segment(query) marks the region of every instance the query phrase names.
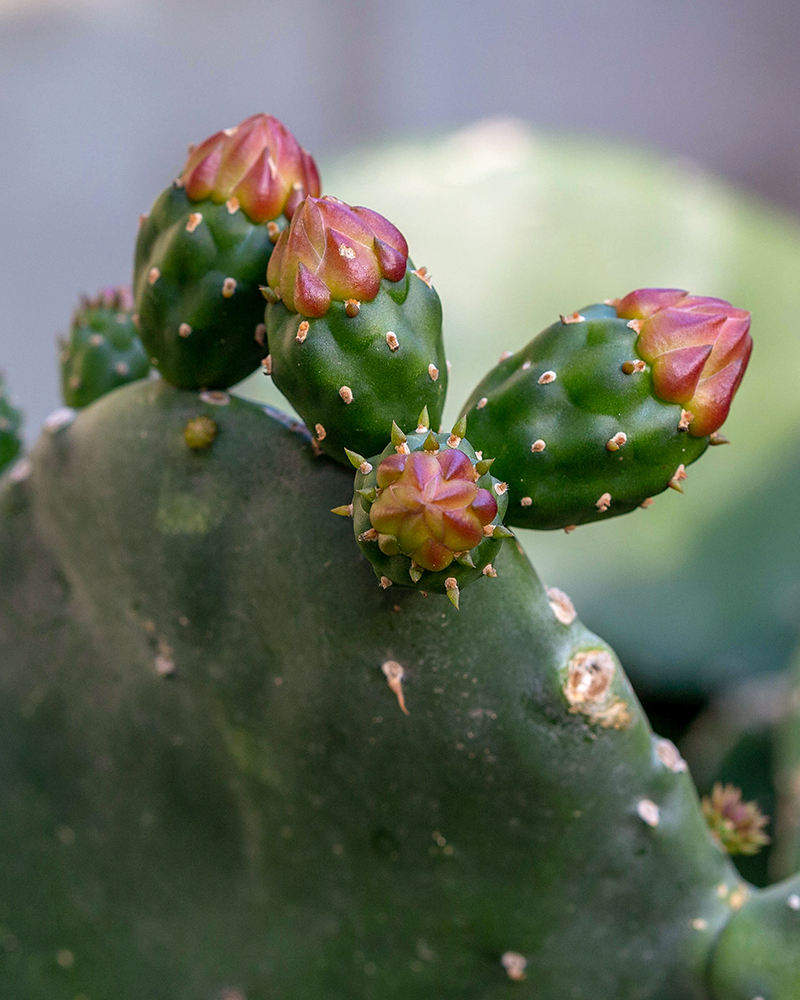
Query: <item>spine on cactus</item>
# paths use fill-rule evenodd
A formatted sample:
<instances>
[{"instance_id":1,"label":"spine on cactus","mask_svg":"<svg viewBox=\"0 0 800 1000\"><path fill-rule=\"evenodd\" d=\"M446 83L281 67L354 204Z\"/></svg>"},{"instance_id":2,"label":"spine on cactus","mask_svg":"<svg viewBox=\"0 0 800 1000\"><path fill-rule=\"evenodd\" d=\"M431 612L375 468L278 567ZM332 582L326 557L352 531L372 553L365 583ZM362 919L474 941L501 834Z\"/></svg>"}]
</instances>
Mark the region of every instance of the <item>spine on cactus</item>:
<instances>
[{"instance_id":1,"label":"spine on cactus","mask_svg":"<svg viewBox=\"0 0 800 1000\"><path fill-rule=\"evenodd\" d=\"M514 355L501 360L473 392L464 409L470 442L498 459L495 470L509 485L508 524L541 529L566 528L621 514L649 504L652 497L670 487L681 492L687 466L712 445L726 440L717 434L744 373L752 348L749 314L721 300L691 296L675 290L643 289L617 300L591 306L561 318Z\"/></svg>"},{"instance_id":2,"label":"spine on cactus","mask_svg":"<svg viewBox=\"0 0 800 1000\"><path fill-rule=\"evenodd\" d=\"M422 412L414 432L407 435L394 423L391 442L382 453L369 461L351 451L348 456L357 470L352 507L335 509L336 513L352 513L357 543L372 564L383 589L393 584L446 594L458 609L461 588L477 579L497 576L492 563L509 532L502 523L507 503L506 486L490 475L491 460L483 460L463 437L465 421L460 421L449 435L432 432L426 410Z\"/></svg>"},{"instance_id":3,"label":"spine on cactus","mask_svg":"<svg viewBox=\"0 0 800 1000\"><path fill-rule=\"evenodd\" d=\"M148 356L137 333L133 318L133 302L130 289L122 286L104 289L93 298L83 297L73 316L68 338L60 340L61 389L66 405L75 408L84 407L111 390L129 382L146 377L151 368Z\"/></svg>"},{"instance_id":4,"label":"spine on cactus","mask_svg":"<svg viewBox=\"0 0 800 1000\"><path fill-rule=\"evenodd\" d=\"M22 423L22 414L13 404L8 394L4 376L0 370L0 474L18 457L22 449L21 433Z\"/></svg>"},{"instance_id":5,"label":"spine on cactus","mask_svg":"<svg viewBox=\"0 0 800 1000\"><path fill-rule=\"evenodd\" d=\"M446 395L447 373L442 336L440 301L424 268L415 269L408 259L408 246L399 230L376 212L327 197L307 197L279 238L268 268L266 323L269 350L264 369L304 419L322 451L346 465L346 449L371 456L381 450L388 439L393 419L401 426L412 427L421 407L426 406L434 426L438 427Z\"/></svg>"},{"instance_id":6,"label":"spine on cactus","mask_svg":"<svg viewBox=\"0 0 800 1000\"><path fill-rule=\"evenodd\" d=\"M271 115L257 114L191 148L181 176L158 198L148 216L143 217L136 248L134 282L137 320L141 337L154 365L169 382L181 388L225 389L254 371L267 352L260 290L277 236L304 197L320 193L320 178L313 159L281 123Z\"/></svg>"}]
</instances>

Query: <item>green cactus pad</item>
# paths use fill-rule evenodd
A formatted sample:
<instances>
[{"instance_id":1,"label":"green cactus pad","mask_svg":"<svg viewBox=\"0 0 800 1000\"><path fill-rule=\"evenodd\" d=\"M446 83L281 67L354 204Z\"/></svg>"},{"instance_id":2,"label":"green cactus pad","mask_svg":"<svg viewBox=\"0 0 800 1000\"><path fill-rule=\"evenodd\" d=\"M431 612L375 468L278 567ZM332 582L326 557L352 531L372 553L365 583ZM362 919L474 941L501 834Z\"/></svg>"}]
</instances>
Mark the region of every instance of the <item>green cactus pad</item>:
<instances>
[{"instance_id":1,"label":"green cactus pad","mask_svg":"<svg viewBox=\"0 0 800 1000\"><path fill-rule=\"evenodd\" d=\"M381 454L370 459L356 472L353 505L353 524L357 543L371 563L383 587L394 585L447 594L458 607L460 590L466 585L485 576L497 576L492 564L499 553L503 541L510 533L504 532L503 519L507 505L506 487L486 471L474 481L479 490L488 492L496 504L496 514L488 522L478 543L462 553L443 569L437 570L415 568L413 559L401 552L385 553L370 516L375 504L380 466L383 460L398 453L398 447L391 443ZM452 434L433 434L428 429L407 435L399 446L410 453L419 452L446 456L448 452L455 449L465 454L474 468L479 462L469 442Z\"/></svg>"},{"instance_id":2,"label":"green cactus pad","mask_svg":"<svg viewBox=\"0 0 800 1000\"><path fill-rule=\"evenodd\" d=\"M323 998L327 1000L752 1000L738 984L757 984L766 1000L796 1000L800 986L787 889L748 891L708 834L687 769L673 745L653 736L615 656L543 587L517 545L502 546L495 582L464 591L460 615L448 614L444 597L376 587L373 573L353 545L350 524L327 513L330 497L348 494L351 476L333 463L317 461L304 439L251 404L175 390L161 380L135 383L105 397L35 447L27 480L7 483L0 497L0 721L7 751L0 756L0 857L4 862L0 996L24 1000L126 997L156 1000ZM220 426L213 448L193 452L182 436L187 422L205 413ZM764 905L776 927L753 927L764 947L748 945L748 923Z\"/></svg>"},{"instance_id":3,"label":"green cactus pad","mask_svg":"<svg viewBox=\"0 0 800 1000\"><path fill-rule=\"evenodd\" d=\"M84 298L73 318L68 338L60 342L61 389L65 403L72 408L84 407L106 393L126 383L146 377L151 368L148 356L140 340L132 316L130 292L124 289L112 289L101 293L93 299Z\"/></svg>"},{"instance_id":4,"label":"green cactus pad","mask_svg":"<svg viewBox=\"0 0 800 1000\"><path fill-rule=\"evenodd\" d=\"M153 364L172 385L189 389L226 389L254 371L267 352L263 323L264 300L260 291L273 245L270 235L279 224L254 224L235 203L216 204L210 199L192 202L176 183L161 194L141 226L136 247L134 289L139 333Z\"/></svg>"},{"instance_id":5,"label":"green cactus pad","mask_svg":"<svg viewBox=\"0 0 800 1000\"><path fill-rule=\"evenodd\" d=\"M800 995L800 876L796 876L744 899L722 932L715 946L710 971L711 996L716 1000L786 1000Z\"/></svg>"},{"instance_id":6,"label":"green cactus pad","mask_svg":"<svg viewBox=\"0 0 800 1000\"><path fill-rule=\"evenodd\" d=\"M565 528L629 512L672 484L680 490L683 468L704 453L710 438L694 438L681 429L684 412L680 406L655 399L649 367L633 349L637 335L610 305L592 305L553 324L516 353L502 360L476 387L462 411L467 417L467 436L476 448L497 459L493 471L509 484L509 506L505 521L512 526L542 529Z\"/></svg>"},{"instance_id":7,"label":"green cactus pad","mask_svg":"<svg viewBox=\"0 0 800 1000\"><path fill-rule=\"evenodd\" d=\"M420 410L427 405L433 427L438 428L445 400L448 377L441 330L441 304L424 271L414 271L410 264L403 278L395 283L383 278L377 297L354 308L349 303L333 301L323 317L309 319L289 311L280 301L267 305L266 316L270 356L269 367L275 384L302 417L322 450L338 461L349 465L344 448L366 455L377 455L388 441L393 420L403 427L414 427Z\"/></svg>"},{"instance_id":8,"label":"green cactus pad","mask_svg":"<svg viewBox=\"0 0 800 1000\"><path fill-rule=\"evenodd\" d=\"M4 376L0 371L0 473L18 456L22 448L21 436L22 414L12 403L8 396Z\"/></svg>"}]
</instances>

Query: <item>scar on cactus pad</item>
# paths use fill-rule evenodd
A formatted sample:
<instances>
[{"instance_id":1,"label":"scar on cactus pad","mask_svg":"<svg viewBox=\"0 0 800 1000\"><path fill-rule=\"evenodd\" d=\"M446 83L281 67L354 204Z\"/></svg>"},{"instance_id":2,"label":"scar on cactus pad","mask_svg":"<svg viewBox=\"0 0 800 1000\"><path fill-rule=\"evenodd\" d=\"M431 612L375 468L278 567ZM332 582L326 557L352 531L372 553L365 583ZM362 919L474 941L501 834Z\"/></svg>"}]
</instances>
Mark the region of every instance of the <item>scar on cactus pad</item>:
<instances>
[{"instance_id":1,"label":"scar on cactus pad","mask_svg":"<svg viewBox=\"0 0 800 1000\"><path fill-rule=\"evenodd\" d=\"M425 271L415 269L408 259L408 246L400 231L379 213L329 197L307 197L279 238L269 264L265 323L270 353L263 367L315 434L320 449L346 466L346 449L371 456L383 448L393 419L405 427L413 426L421 407L426 406L434 426L439 426L447 389L447 372L442 335L441 303Z\"/></svg>"},{"instance_id":2,"label":"scar on cactus pad","mask_svg":"<svg viewBox=\"0 0 800 1000\"><path fill-rule=\"evenodd\" d=\"M480 458L464 438L464 420L460 421L449 435L432 432L427 411L423 410L414 432L406 434L394 423L391 442L382 453L368 460L350 451L349 456L357 470L352 508L355 535L360 548L372 564L382 587L395 585L446 594L457 609L462 586L481 578L497 576L492 564L504 539L512 534L501 523L507 506L506 486L490 474L491 461Z\"/></svg>"},{"instance_id":3,"label":"scar on cactus pad","mask_svg":"<svg viewBox=\"0 0 800 1000\"><path fill-rule=\"evenodd\" d=\"M649 506L652 497L670 487L681 491L686 469L710 444L725 441L717 434L743 376L752 349L749 314L720 299L691 296L673 289L641 289L622 298L584 308L554 323L515 354L506 357L478 384L461 412L467 419L467 434L474 447L497 457L495 472L509 484L509 525L546 529L571 527Z\"/></svg>"},{"instance_id":4,"label":"scar on cactus pad","mask_svg":"<svg viewBox=\"0 0 800 1000\"><path fill-rule=\"evenodd\" d=\"M171 384L188 389L225 389L256 370L266 351L261 293L270 256L278 234L305 196L320 194L320 178L313 159L276 117L257 113L235 127L218 132L191 150L179 178L159 196L148 215L142 217L136 248L134 281L137 317L141 338L155 366Z\"/></svg>"}]
</instances>

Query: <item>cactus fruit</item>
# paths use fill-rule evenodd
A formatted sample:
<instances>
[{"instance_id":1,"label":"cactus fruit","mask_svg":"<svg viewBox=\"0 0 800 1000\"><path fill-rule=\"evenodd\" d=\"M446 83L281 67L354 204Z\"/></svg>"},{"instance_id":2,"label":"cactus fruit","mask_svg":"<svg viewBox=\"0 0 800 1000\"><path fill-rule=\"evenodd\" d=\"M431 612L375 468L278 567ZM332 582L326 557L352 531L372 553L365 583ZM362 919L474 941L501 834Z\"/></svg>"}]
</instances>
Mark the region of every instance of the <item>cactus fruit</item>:
<instances>
[{"instance_id":1,"label":"cactus fruit","mask_svg":"<svg viewBox=\"0 0 800 1000\"><path fill-rule=\"evenodd\" d=\"M356 539L385 589L392 584L446 594L457 609L462 586L483 576L497 576L492 564L505 537L510 535L501 522L507 505L506 486L490 474L491 461L478 458L463 434L463 422L448 435L431 432L425 412L414 433L407 435L395 424L391 442L381 454L367 461L349 452L357 471L352 509Z\"/></svg>"},{"instance_id":2,"label":"cactus fruit","mask_svg":"<svg viewBox=\"0 0 800 1000\"><path fill-rule=\"evenodd\" d=\"M22 416L20 412L13 404L8 396L4 376L0 371L0 474L18 456L22 448L22 444L20 435L22 424Z\"/></svg>"},{"instance_id":3,"label":"cactus fruit","mask_svg":"<svg viewBox=\"0 0 800 1000\"><path fill-rule=\"evenodd\" d=\"M154 365L169 382L183 388L226 389L255 370L267 352L263 322L263 300L259 288L265 280L267 265L280 228L306 194L319 195L319 176L313 159L275 117L256 114L234 128L217 133L190 151L180 178L159 196L148 216L143 217L136 247L134 285L140 335Z\"/></svg>"},{"instance_id":4,"label":"cactus fruit","mask_svg":"<svg viewBox=\"0 0 800 1000\"><path fill-rule=\"evenodd\" d=\"M60 358L62 395L67 406L77 408L85 406L118 386L146 377L151 368L148 356L139 338L132 316L133 303L130 290L125 287L106 288L93 298L83 297L73 316L68 338L60 341Z\"/></svg>"},{"instance_id":5,"label":"cactus fruit","mask_svg":"<svg viewBox=\"0 0 800 1000\"><path fill-rule=\"evenodd\" d=\"M281 234L269 264L266 318L269 352L266 367L278 389L287 397L312 431L321 450L346 465L345 449L367 455L377 454L385 445L394 419L402 427L411 427L422 407L427 407L433 426L439 428L447 387L447 371L442 338L440 301L424 268L417 269L407 260L408 247L401 233L378 213L359 207L352 208L337 199L308 197Z\"/></svg>"},{"instance_id":6,"label":"cactus fruit","mask_svg":"<svg viewBox=\"0 0 800 1000\"><path fill-rule=\"evenodd\" d=\"M543 529L566 528L628 512L669 487L682 491L685 468L720 438L711 436L723 422L750 355L749 314L718 300L692 297L673 290L648 289L635 292L615 302L590 306L560 319L516 353L504 359L479 383L465 406L468 437L475 447L497 457L496 473L509 483L509 525Z\"/></svg>"}]
</instances>

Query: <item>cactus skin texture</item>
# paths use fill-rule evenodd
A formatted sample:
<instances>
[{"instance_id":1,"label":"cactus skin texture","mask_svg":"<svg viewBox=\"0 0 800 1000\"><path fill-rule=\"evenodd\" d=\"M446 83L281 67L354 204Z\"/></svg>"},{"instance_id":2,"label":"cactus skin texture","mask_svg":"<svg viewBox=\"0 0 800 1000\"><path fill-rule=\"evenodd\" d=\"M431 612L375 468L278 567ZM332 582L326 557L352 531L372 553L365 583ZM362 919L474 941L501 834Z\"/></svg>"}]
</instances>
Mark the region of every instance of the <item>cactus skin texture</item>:
<instances>
[{"instance_id":1,"label":"cactus skin texture","mask_svg":"<svg viewBox=\"0 0 800 1000\"><path fill-rule=\"evenodd\" d=\"M141 342L132 317L133 304L130 290L126 287L107 288L93 298L83 297L73 317L68 338L60 342L60 362L62 395L67 406L80 409L118 386L146 377L151 369L149 358Z\"/></svg>"},{"instance_id":2,"label":"cactus skin texture","mask_svg":"<svg viewBox=\"0 0 800 1000\"><path fill-rule=\"evenodd\" d=\"M541 529L566 528L627 513L670 486L680 491L685 467L704 453L711 438L689 434L691 416L680 403L666 402L657 397L650 365L637 353L638 328L618 315L613 305L596 304L564 317L541 333L521 350L502 361L478 384L462 411L467 417L467 436L476 448L496 457L495 473L509 483L509 505L506 521L509 525Z\"/></svg>"},{"instance_id":3,"label":"cactus skin texture","mask_svg":"<svg viewBox=\"0 0 800 1000\"><path fill-rule=\"evenodd\" d=\"M183 388L226 389L254 371L267 352L263 320L263 298L260 291L278 231L305 194L319 194L319 178L314 161L279 122L270 116L256 114L233 129L215 134L191 152L181 177L158 198L139 230L134 265L134 290L140 335L154 365L169 382Z\"/></svg>"},{"instance_id":4,"label":"cactus skin texture","mask_svg":"<svg viewBox=\"0 0 800 1000\"><path fill-rule=\"evenodd\" d=\"M392 584L448 595L457 608L460 591L465 585L484 576L496 575L492 565L507 534L502 523L507 503L504 486L488 472L489 462L482 465L468 441L455 434L434 434L426 427L419 432L408 435L395 433L393 442L379 455L361 464L356 474L353 517L355 535L362 552L367 556L384 588Z\"/></svg>"},{"instance_id":5,"label":"cactus skin texture","mask_svg":"<svg viewBox=\"0 0 800 1000\"><path fill-rule=\"evenodd\" d=\"M347 465L346 449L365 455L376 455L387 443L393 420L403 427L413 426L421 407L427 407L433 427L439 427L447 389L447 370L442 337L442 312L439 298L424 269L415 269L407 259L407 243L393 225L371 210L351 207L333 198L308 199L294 216L290 227L281 234L268 270L270 300L265 317L269 347L268 369L277 387L301 415L324 453Z\"/></svg>"},{"instance_id":6,"label":"cactus skin texture","mask_svg":"<svg viewBox=\"0 0 800 1000\"><path fill-rule=\"evenodd\" d=\"M20 435L23 420L21 412L13 405L8 395L5 381L2 371L0 371L0 474L19 455L22 449L22 443Z\"/></svg>"},{"instance_id":7,"label":"cactus skin texture","mask_svg":"<svg viewBox=\"0 0 800 1000\"><path fill-rule=\"evenodd\" d=\"M151 1000L323 998L327 1000L617 1000L795 1000L800 993L800 912L793 908L797 879L762 891L745 886L707 831L689 774L674 747L653 734L613 654L545 591L521 550L510 540L497 556L498 579L464 591L459 615L439 595L379 587L353 542L350 524L327 513L331 497L347 495L351 477L344 468L314 458L308 441L250 403L207 399L147 379L106 396L35 447L27 480L4 483L0 501L0 720L8 753L0 755L0 856L4 861L0 995L29 1000L147 996ZM220 431L207 450L188 448L183 428L201 415L214 420Z\"/></svg>"}]
</instances>

